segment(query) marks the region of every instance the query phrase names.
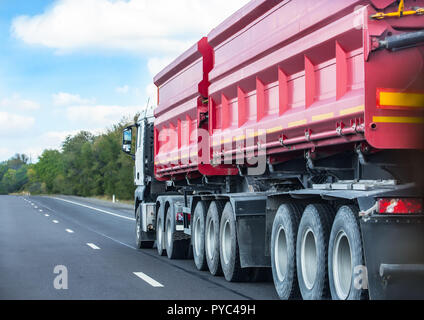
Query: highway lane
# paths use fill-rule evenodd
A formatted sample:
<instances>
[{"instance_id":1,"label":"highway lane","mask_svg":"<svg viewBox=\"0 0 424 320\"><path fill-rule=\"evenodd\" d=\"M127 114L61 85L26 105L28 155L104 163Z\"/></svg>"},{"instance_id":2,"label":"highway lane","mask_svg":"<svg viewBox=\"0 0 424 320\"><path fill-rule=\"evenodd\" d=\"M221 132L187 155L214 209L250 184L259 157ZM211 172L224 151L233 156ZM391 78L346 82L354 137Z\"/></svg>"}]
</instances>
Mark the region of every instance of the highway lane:
<instances>
[{"instance_id":1,"label":"highway lane","mask_svg":"<svg viewBox=\"0 0 424 320\"><path fill-rule=\"evenodd\" d=\"M165 257L159 257L155 249L145 250L136 250L134 243L134 230L133 209L127 205L110 203L99 200L74 197L38 197L0 196L0 299L170 299L174 300L195 299L215 300L230 299L278 299L271 282L257 283L227 283L223 277L213 277L209 273L196 270L192 260L169 260ZM54 285L63 274L59 266L65 266L68 274L67 289L57 289Z\"/></svg>"}]
</instances>

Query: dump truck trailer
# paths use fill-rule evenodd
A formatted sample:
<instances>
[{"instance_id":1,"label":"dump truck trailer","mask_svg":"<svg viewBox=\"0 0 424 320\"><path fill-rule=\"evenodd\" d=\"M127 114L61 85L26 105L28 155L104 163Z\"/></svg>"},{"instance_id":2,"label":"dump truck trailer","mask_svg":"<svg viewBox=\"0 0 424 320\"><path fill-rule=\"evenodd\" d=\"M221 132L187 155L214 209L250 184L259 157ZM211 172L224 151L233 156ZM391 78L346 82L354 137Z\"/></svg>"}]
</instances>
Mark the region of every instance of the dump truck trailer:
<instances>
[{"instance_id":1,"label":"dump truck trailer","mask_svg":"<svg viewBox=\"0 0 424 320\"><path fill-rule=\"evenodd\" d=\"M424 228L422 176L424 119L424 0L313 0L253 0L223 22L153 78L159 92L157 107L123 132L123 150L135 158L135 194L136 240L138 248L157 248L158 254L173 259L193 258L196 268L231 281L261 281L270 273L280 299L373 299L424 298Z\"/></svg>"}]
</instances>

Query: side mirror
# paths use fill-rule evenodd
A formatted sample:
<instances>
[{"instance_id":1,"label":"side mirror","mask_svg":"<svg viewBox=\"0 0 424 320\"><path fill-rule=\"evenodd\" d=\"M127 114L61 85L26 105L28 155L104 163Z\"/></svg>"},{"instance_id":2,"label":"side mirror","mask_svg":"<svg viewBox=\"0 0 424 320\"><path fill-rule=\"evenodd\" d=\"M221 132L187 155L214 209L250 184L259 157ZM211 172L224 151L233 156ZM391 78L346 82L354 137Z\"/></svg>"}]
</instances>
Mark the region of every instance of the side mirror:
<instances>
[{"instance_id":1,"label":"side mirror","mask_svg":"<svg viewBox=\"0 0 424 320\"><path fill-rule=\"evenodd\" d=\"M123 152L127 153L127 154L131 155L132 147L132 128L133 127L124 129L123 133L123 137L122 148Z\"/></svg>"}]
</instances>

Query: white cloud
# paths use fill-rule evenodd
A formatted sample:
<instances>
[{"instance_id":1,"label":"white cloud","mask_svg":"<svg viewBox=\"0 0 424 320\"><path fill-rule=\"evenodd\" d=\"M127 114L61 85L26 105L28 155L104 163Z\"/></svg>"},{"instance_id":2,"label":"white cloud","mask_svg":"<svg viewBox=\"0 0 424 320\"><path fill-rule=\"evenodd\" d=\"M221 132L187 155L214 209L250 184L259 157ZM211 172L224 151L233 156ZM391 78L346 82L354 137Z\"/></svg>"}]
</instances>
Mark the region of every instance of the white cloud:
<instances>
[{"instance_id":1,"label":"white cloud","mask_svg":"<svg viewBox=\"0 0 424 320\"><path fill-rule=\"evenodd\" d=\"M1 162L8 159L13 156L13 152L6 148L0 148L0 162Z\"/></svg>"},{"instance_id":2,"label":"white cloud","mask_svg":"<svg viewBox=\"0 0 424 320\"><path fill-rule=\"evenodd\" d=\"M68 108L66 113L68 120L77 123L90 129L101 127L107 127L117 123L124 117L133 117L137 112L141 112L145 108L142 106L123 106L101 105L94 106L72 106Z\"/></svg>"},{"instance_id":3,"label":"white cloud","mask_svg":"<svg viewBox=\"0 0 424 320\"><path fill-rule=\"evenodd\" d=\"M17 133L29 130L35 123L35 119L31 117L14 114L6 112L0 112L0 133L9 135L16 135Z\"/></svg>"},{"instance_id":4,"label":"white cloud","mask_svg":"<svg viewBox=\"0 0 424 320\"><path fill-rule=\"evenodd\" d=\"M77 94L73 94L62 92L57 93L52 95L53 103L54 105L59 106L67 106L73 104L90 104L95 103L95 99L84 99L80 97L81 96Z\"/></svg>"},{"instance_id":5,"label":"white cloud","mask_svg":"<svg viewBox=\"0 0 424 320\"><path fill-rule=\"evenodd\" d=\"M5 98L0 100L0 107L8 109L18 110L25 111L32 111L37 110L41 107L40 106L37 102L30 100L21 98L19 94L14 94L9 98Z\"/></svg>"},{"instance_id":6,"label":"white cloud","mask_svg":"<svg viewBox=\"0 0 424 320\"><path fill-rule=\"evenodd\" d=\"M118 87L114 90L118 93L123 94L127 94L129 92L130 88L128 85L125 85L121 87Z\"/></svg>"},{"instance_id":7,"label":"white cloud","mask_svg":"<svg viewBox=\"0 0 424 320\"><path fill-rule=\"evenodd\" d=\"M157 74L174 60L175 59L171 57L167 57L159 58L155 57L149 59L147 64L149 72L152 77L156 75Z\"/></svg>"},{"instance_id":8,"label":"white cloud","mask_svg":"<svg viewBox=\"0 0 424 320\"><path fill-rule=\"evenodd\" d=\"M152 83L148 85L145 90L147 96L150 100L149 101L149 105L154 105L154 107L157 103L157 87Z\"/></svg>"},{"instance_id":9,"label":"white cloud","mask_svg":"<svg viewBox=\"0 0 424 320\"><path fill-rule=\"evenodd\" d=\"M39 157L40 157L44 150L61 150L62 144L67 136L74 136L82 130L71 130L69 131L52 131L46 132L35 138L36 142L32 143L30 147L24 147L19 149L23 150L21 152L31 157L32 162L36 162ZM95 135L103 133L105 129L96 129L92 130L84 130L90 132ZM0 149L0 159L4 159L9 158L14 154L13 151L5 154L9 157L2 156Z\"/></svg>"},{"instance_id":10,"label":"white cloud","mask_svg":"<svg viewBox=\"0 0 424 320\"><path fill-rule=\"evenodd\" d=\"M156 57L148 59L148 60L147 66L150 74L151 79L155 76L163 69L173 61L173 57L165 57L161 58ZM145 91L146 96L151 99L150 100L149 105L156 105L157 103L157 87L152 83L151 83L146 86Z\"/></svg>"},{"instance_id":11,"label":"white cloud","mask_svg":"<svg viewBox=\"0 0 424 320\"><path fill-rule=\"evenodd\" d=\"M40 45L57 50L62 53L77 50L102 50L107 49L166 54L179 54L208 32L232 13L248 2L248 0L211 0L207 1L191 0L126 0L56 0L43 14L32 16L18 16L12 21L11 31L14 36L28 44L35 45Z\"/></svg>"},{"instance_id":12,"label":"white cloud","mask_svg":"<svg viewBox=\"0 0 424 320\"><path fill-rule=\"evenodd\" d=\"M72 131L53 131L47 132L42 134L39 139L40 143L44 146L45 149L56 149L60 148L61 143L69 136L73 136L77 134L80 130L74 130Z\"/></svg>"}]
</instances>

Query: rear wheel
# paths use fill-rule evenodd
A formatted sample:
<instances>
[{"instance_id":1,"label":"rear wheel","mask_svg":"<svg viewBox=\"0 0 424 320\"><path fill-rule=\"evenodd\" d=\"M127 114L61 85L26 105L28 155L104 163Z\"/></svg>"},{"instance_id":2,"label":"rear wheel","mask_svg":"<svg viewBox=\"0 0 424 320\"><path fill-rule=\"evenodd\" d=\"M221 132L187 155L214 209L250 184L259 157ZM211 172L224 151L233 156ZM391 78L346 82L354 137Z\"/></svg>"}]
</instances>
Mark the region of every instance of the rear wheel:
<instances>
[{"instance_id":1,"label":"rear wheel","mask_svg":"<svg viewBox=\"0 0 424 320\"><path fill-rule=\"evenodd\" d=\"M240 263L239 249L238 245L236 227L236 221L234 215L233 208L230 202L227 203L224 208L221 219L220 226L220 259L223 273L227 281L233 282L246 281L249 274L249 269L242 269Z\"/></svg>"},{"instance_id":2,"label":"rear wheel","mask_svg":"<svg viewBox=\"0 0 424 320\"><path fill-rule=\"evenodd\" d=\"M165 255L164 244L164 233L163 229L164 223L164 215L162 210L159 210L157 219L156 236L157 251L160 256L164 256Z\"/></svg>"},{"instance_id":3,"label":"rear wheel","mask_svg":"<svg viewBox=\"0 0 424 320\"><path fill-rule=\"evenodd\" d=\"M192 222L193 224L193 235L192 239L193 247L193 255L195 264L198 270L203 271L207 269L207 264L205 250L205 230L206 210L205 201L199 201L196 206L194 213Z\"/></svg>"},{"instance_id":4,"label":"rear wheel","mask_svg":"<svg viewBox=\"0 0 424 320\"><path fill-rule=\"evenodd\" d=\"M361 237L358 220L358 211L355 207L349 206L344 206L340 208L334 221L330 237L328 262L329 272L329 279L331 295L333 300L360 300L366 298L366 291L361 287L355 287L354 276L355 267L364 265L363 252Z\"/></svg>"},{"instance_id":5,"label":"rear wheel","mask_svg":"<svg viewBox=\"0 0 424 320\"><path fill-rule=\"evenodd\" d=\"M154 242L155 241L150 241L142 240L143 238L143 233L141 225L142 221L141 220L141 206L138 206L136 212L136 225L135 229L136 237L136 247L140 249L145 249L149 248L149 249L153 248Z\"/></svg>"},{"instance_id":6,"label":"rear wheel","mask_svg":"<svg viewBox=\"0 0 424 320\"><path fill-rule=\"evenodd\" d=\"M222 202L215 201L210 204L207 215L206 219L205 230L205 249L207 265L211 274L216 276L222 274L222 270L220 262L220 250L219 233L220 219L223 208Z\"/></svg>"},{"instance_id":7,"label":"rear wheel","mask_svg":"<svg viewBox=\"0 0 424 320\"><path fill-rule=\"evenodd\" d=\"M280 206L275 217L272 229L271 244L271 259L272 271L274 283L277 293L282 300L295 299L300 297L299 289L298 285L296 267L296 239L301 216L301 212L299 208L293 204L287 203Z\"/></svg>"},{"instance_id":8,"label":"rear wheel","mask_svg":"<svg viewBox=\"0 0 424 320\"><path fill-rule=\"evenodd\" d=\"M300 223L297 237L296 252L296 256L298 283L303 300L321 300L330 298L329 290L327 260L328 262L328 245L334 212L330 206L322 204L308 205L304 212Z\"/></svg>"},{"instance_id":9,"label":"rear wheel","mask_svg":"<svg viewBox=\"0 0 424 320\"><path fill-rule=\"evenodd\" d=\"M188 251L188 244L187 240L176 240L175 216L174 215L171 207L168 207L166 216L165 225L165 246L168 258L171 259L185 259Z\"/></svg>"}]
</instances>

